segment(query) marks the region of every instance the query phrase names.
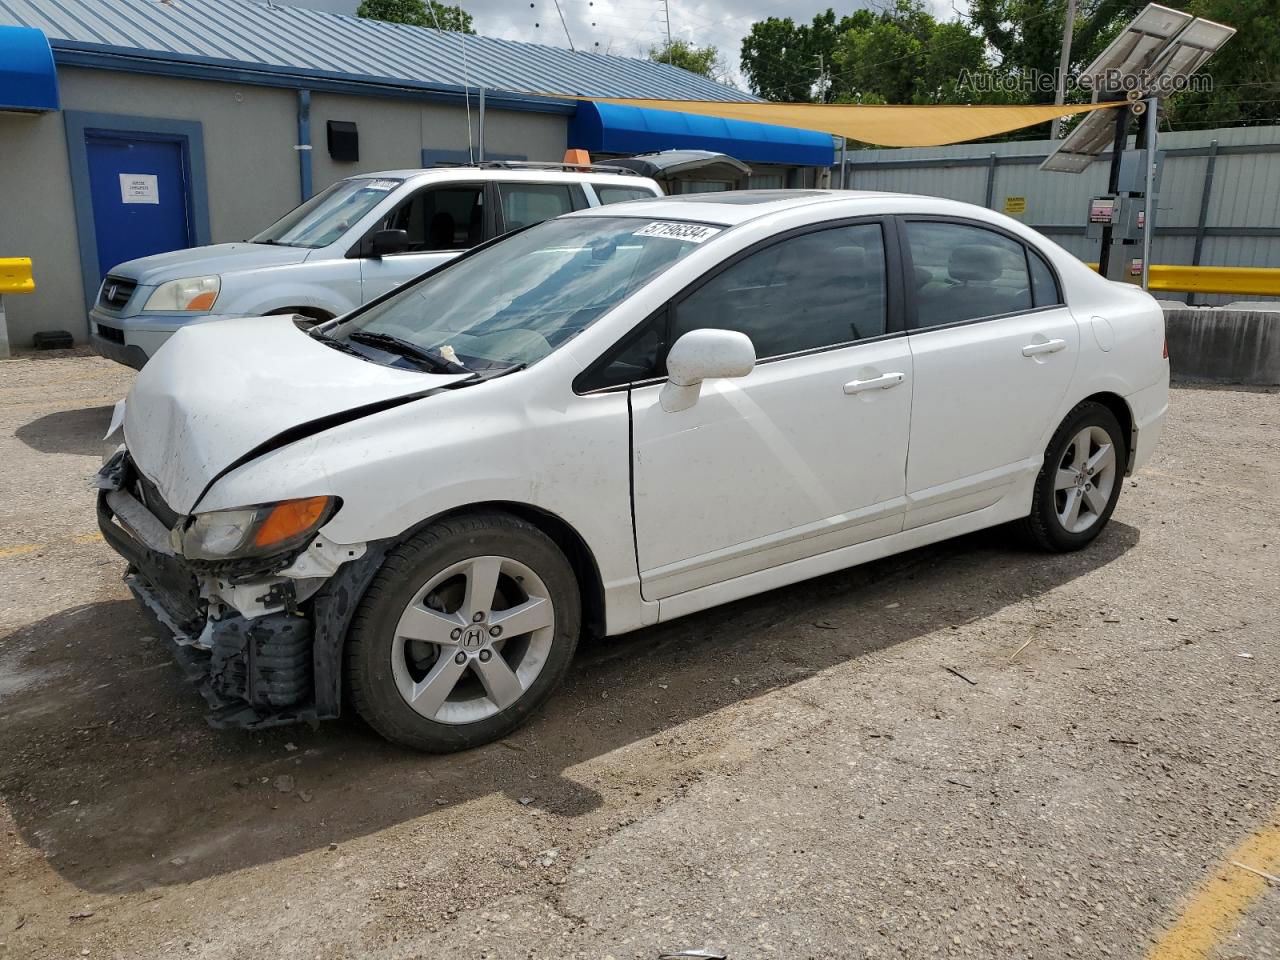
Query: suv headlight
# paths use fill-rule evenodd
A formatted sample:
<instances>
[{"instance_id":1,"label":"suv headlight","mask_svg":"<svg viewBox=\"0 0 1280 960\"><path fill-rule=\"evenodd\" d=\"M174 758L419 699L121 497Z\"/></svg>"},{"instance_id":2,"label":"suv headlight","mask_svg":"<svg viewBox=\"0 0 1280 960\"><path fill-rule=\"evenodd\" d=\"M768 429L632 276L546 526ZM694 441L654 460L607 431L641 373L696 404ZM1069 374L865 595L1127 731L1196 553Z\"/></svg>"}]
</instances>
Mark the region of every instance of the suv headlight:
<instances>
[{"instance_id":1,"label":"suv headlight","mask_svg":"<svg viewBox=\"0 0 1280 960\"><path fill-rule=\"evenodd\" d=\"M207 311L213 307L220 291L220 276L210 276L186 278L168 281L158 286L148 299L143 309L147 311Z\"/></svg>"},{"instance_id":2,"label":"suv headlight","mask_svg":"<svg viewBox=\"0 0 1280 960\"><path fill-rule=\"evenodd\" d=\"M278 554L302 545L333 515L339 505L336 498L326 495L236 509L213 511L195 515L185 528L177 527L172 534L173 546L188 559L218 561Z\"/></svg>"}]
</instances>

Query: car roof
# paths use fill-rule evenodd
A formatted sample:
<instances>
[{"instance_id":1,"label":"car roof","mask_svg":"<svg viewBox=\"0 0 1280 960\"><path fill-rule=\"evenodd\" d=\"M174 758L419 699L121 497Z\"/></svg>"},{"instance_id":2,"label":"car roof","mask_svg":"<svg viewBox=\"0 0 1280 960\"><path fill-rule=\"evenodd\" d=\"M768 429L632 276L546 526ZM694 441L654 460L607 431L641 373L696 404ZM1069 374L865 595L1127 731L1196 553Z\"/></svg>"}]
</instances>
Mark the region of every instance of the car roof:
<instances>
[{"instance_id":1,"label":"car roof","mask_svg":"<svg viewBox=\"0 0 1280 960\"><path fill-rule=\"evenodd\" d=\"M531 167L526 169L493 167L468 164L464 165L380 171L356 174L344 179L356 179L443 180L535 182L603 182L651 187L656 183L651 179L631 172L619 173L598 170L570 171Z\"/></svg>"},{"instance_id":2,"label":"car roof","mask_svg":"<svg viewBox=\"0 0 1280 960\"><path fill-rule=\"evenodd\" d=\"M658 219L687 220L730 226L789 209L833 202L866 201L869 207L874 201L908 196L904 194L874 191L794 189L790 190L746 190L690 194L627 202L582 210L565 216L622 216Z\"/></svg>"}]
</instances>

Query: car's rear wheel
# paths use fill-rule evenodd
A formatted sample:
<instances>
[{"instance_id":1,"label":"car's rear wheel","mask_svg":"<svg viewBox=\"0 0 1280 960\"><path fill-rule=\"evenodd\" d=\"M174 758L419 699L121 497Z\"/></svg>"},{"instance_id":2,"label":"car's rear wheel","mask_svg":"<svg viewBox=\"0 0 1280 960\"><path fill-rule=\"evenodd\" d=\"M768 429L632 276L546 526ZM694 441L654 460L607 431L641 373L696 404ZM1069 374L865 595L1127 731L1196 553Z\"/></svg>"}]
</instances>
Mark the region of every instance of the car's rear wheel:
<instances>
[{"instance_id":1,"label":"car's rear wheel","mask_svg":"<svg viewBox=\"0 0 1280 960\"><path fill-rule=\"evenodd\" d=\"M445 752L476 746L498 738L520 725L545 700L567 671L577 640L580 621L579 591L571 566L557 546L536 527L511 515L493 513L454 518L434 524L391 552L365 596L353 622L347 657L350 696L358 712L375 730L392 741L424 751Z\"/></svg>"},{"instance_id":2,"label":"car's rear wheel","mask_svg":"<svg viewBox=\"0 0 1280 960\"><path fill-rule=\"evenodd\" d=\"M1063 552L1080 549L1097 537L1109 520L1119 498L1127 455L1126 439L1115 415L1104 404L1088 401L1074 408L1055 433L1048 446L1042 468L1037 478L1031 511L1020 527L1029 540L1045 550Z\"/></svg>"}]
</instances>

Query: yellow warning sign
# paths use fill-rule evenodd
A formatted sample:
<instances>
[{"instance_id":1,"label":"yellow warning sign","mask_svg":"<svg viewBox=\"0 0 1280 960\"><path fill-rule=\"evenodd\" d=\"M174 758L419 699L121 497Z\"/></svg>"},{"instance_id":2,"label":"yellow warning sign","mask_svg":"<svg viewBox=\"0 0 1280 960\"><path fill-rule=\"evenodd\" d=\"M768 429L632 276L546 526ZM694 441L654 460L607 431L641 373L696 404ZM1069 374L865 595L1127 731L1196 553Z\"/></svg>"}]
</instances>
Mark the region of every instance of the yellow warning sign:
<instances>
[{"instance_id":1,"label":"yellow warning sign","mask_svg":"<svg viewBox=\"0 0 1280 960\"><path fill-rule=\"evenodd\" d=\"M1004 213L1011 215L1017 215L1025 213L1027 204L1025 196L1006 196L1004 203Z\"/></svg>"}]
</instances>

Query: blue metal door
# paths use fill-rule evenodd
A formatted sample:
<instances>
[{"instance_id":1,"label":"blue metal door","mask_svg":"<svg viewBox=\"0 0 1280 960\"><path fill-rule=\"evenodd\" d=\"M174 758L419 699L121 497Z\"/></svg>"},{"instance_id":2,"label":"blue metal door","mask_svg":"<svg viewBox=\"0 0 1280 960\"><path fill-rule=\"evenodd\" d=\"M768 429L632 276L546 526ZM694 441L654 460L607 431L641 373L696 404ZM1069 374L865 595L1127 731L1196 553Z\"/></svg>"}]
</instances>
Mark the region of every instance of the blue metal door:
<instances>
[{"instance_id":1,"label":"blue metal door","mask_svg":"<svg viewBox=\"0 0 1280 960\"><path fill-rule=\"evenodd\" d=\"M189 220L189 197L182 142L141 138L128 135L89 133L86 139L91 195L100 274L104 276L115 265L132 259L191 246L193 241Z\"/></svg>"}]
</instances>

